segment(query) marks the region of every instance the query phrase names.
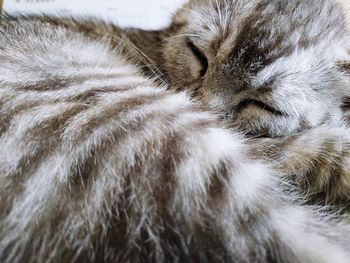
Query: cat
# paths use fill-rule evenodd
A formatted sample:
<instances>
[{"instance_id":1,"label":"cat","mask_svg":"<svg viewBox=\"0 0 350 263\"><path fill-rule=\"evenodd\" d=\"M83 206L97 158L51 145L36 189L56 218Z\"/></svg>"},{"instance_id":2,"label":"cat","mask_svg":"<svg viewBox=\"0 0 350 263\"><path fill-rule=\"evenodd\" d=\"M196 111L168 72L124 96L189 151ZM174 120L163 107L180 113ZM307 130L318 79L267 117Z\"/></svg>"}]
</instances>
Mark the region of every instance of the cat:
<instances>
[{"instance_id":1,"label":"cat","mask_svg":"<svg viewBox=\"0 0 350 263\"><path fill-rule=\"evenodd\" d=\"M194 92L196 97L219 110L228 123L251 137L270 137L251 141L257 144L255 156L266 156L268 160L277 163L278 168L291 180L296 183L308 200L314 203L338 204L347 205L350 195L349 147L350 143L349 132L345 123L348 115L350 87L349 52L349 37L343 12L330 1L318 1L321 8L317 6L311 7L309 2L296 1L271 3L271 1L252 1L248 4L243 1L213 1L208 7L208 1L192 1L178 13L168 32L152 32L156 36L152 42L146 32L141 33L130 31L129 36L145 54L160 66L166 64L165 74L169 75L172 86L181 87ZM161 55L154 52L154 47L159 41L163 45L160 49ZM147 41L140 41L141 35L146 36ZM327 19L322 16L332 13Z\"/></svg>"},{"instance_id":2,"label":"cat","mask_svg":"<svg viewBox=\"0 0 350 263\"><path fill-rule=\"evenodd\" d=\"M58 261L123 262L346 262L349 257L349 226L314 206L305 206L294 187L285 178L286 170L301 172L300 176L308 176L301 169L281 164L276 170L267 159L275 158L271 151L285 153L287 144L311 144L306 148L312 155L331 138L337 139L320 156L339 154L345 168L343 175L348 175L348 154L335 144L347 145L349 131L342 123L341 101L348 93L347 76L336 65L347 60L348 35L341 9L330 0L318 0L312 5L299 0L255 1L192 1L176 14L170 28L160 32L122 31L116 26L94 21L41 17L1 17L0 28L0 262L54 262ZM315 145L309 138L327 140ZM249 89L263 89L261 97ZM322 134L328 124L332 129ZM243 28L247 35L239 35Z\"/></svg>"}]
</instances>

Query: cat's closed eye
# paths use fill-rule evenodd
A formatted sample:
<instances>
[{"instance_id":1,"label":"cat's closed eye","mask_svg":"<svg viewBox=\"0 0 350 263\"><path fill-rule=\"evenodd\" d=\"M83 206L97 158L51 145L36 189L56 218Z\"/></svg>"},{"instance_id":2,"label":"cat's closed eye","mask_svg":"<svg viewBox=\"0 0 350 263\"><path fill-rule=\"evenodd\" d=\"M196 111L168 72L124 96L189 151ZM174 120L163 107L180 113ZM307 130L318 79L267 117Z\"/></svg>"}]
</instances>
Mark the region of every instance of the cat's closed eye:
<instances>
[{"instance_id":1,"label":"cat's closed eye","mask_svg":"<svg viewBox=\"0 0 350 263\"><path fill-rule=\"evenodd\" d=\"M200 77L204 77L207 71L208 67L208 60L204 53L189 39L187 39L186 42L187 47L191 50L194 55L198 60L200 63L202 68L200 71Z\"/></svg>"}]
</instances>

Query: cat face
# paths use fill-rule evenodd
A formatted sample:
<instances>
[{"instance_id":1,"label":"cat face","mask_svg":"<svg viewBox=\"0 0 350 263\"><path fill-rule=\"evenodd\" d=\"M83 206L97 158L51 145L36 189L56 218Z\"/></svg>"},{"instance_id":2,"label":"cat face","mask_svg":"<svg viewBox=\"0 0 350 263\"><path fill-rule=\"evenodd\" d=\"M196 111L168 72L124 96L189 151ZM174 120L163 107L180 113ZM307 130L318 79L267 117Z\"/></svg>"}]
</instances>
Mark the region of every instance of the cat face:
<instances>
[{"instance_id":1,"label":"cat face","mask_svg":"<svg viewBox=\"0 0 350 263\"><path fill-rule=\"evenodd\" d=\"M212 107L221 111L225 120L229 123L252 135L282 136L313 127L326 122L341 121L341 99L347 92L342 73L336 68L336 62L347 59L346 45L348 41L342 10L330 0L316 0L312 2L301 0L258 0L252 1L230 0L197 0L191 2L178 12L170 29L170 36L165 42L164 55L166 67L173 86L189 90Z\"/></svg>"}]
</instances>

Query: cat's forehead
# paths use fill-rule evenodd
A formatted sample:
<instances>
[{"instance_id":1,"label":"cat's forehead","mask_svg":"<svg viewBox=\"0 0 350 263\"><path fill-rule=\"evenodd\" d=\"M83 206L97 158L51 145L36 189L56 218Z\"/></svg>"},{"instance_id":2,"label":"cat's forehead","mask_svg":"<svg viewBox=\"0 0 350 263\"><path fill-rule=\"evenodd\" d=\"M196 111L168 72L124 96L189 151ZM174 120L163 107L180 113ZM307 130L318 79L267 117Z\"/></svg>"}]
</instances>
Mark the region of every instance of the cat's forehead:
<instances>
[{"instance_id":1,"label":"cat's forehead","mask_svg":"<svg viewBox=\"0 0 350 263\"><path fill-rule=\"evenodd\" d=\"M316 66L320 72L332 67L333 62L344 56L344 51L349 42L348 34L345 28L346 23L341 8L330 0L314 0L312 6L309 1L301 0L253 0L249 1L235 0L193 0L181 10L176 18L178 23L182 25L183 30L180 35L188 38L206 54L214 65L221 65L223 70L239 72L248 75L257 86L273 81L294 82L295 76L309 78L308 72L313 72Z\"/></svg>"},{"instance_id":2,"label":"cat's forehead","mask_svg":"<svg viewBox=\"0 0 350 263\"><path fill-rule=\"evenodd\" d=\"M206 49L210 48L214 51L218 52L222 56L228 56L231 51L233 46L238 46L237 50L246 48L246 46L250 46L263 53L273 50L280 50L270 55L277 56L282 52L284 54L291 53L295 47L302 48L306 48L333 39L337 38L345 32L345 21L342 10L331 0L315 0L311 6L309 1L301 0L277 0L273 1L263 0L241 1L243 0L192 0L183 10L178 17L186 27L186 33L199 45Z\"/></svg>"},{"instance_id":3,"label":"cat's forehead","mask_svg":"<svg viewBox=\"0 0 350 263\"><path fill-rule=\"evenodd\" d=\"M201 36L201 40L209 42L212 40L225 37L227 38L231 35L237 34L239 29L236 25L243 21L246 16L243 14L251 13L256 1L252 1L243 6L239 1L232 1L232 2L220 0L193 0L184 9L183 21L187 26L187 30L190 32L195 32Z\"/></svg>"}]
</instances>

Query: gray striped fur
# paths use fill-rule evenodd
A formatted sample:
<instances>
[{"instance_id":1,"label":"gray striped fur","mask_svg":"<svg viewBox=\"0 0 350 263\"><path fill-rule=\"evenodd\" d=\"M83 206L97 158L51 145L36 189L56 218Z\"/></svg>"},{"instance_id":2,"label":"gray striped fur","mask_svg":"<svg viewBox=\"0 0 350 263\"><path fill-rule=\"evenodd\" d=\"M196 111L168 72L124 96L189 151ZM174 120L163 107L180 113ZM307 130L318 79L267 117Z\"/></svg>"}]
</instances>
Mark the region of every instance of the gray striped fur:
<instances>
[{"instance_id":1,"label":"gray striped fur","mask_svg":"<svg viewBox=\"0 0 350 263\"><path fill-rule=\"evenodd\" d=\"M212 18L232 27L232 22L221 20L222 11L235 10L233 3L247 13L257 1L245 5L240 1L193 1L175 16L173 26L162 32L146 33L139 31L122 32L119 28L96 21L51 18L1 17L0 25L0 262L269 262L346 262L350 255L348 225L312 206L305 206L286 177L294 168L269 164L276 156L270 153L279 146L282 153L286 152L280 140L284 140L297 144L321 134L324 139L341 137L347 144L348 132L346 128L333 128L339 133L316 133L320 122L292 128L277 126L269 135L285 135L284 139L262 139L258 148L249 145L253 140L244 138L243 134L229 128L235 120L223 117L227 106L211 103L206 93L186 84L205 81L191 78L191 74L200 68L179 34L186 28L189 8L195 14L206 7ZM321 71L334 76L339 92L330 93L329 100L320 101L322 106L337 102L334 115L323 112L331 124L341 120L340 101L344 93L345 75L333 67L331 56L327 55ZM323 43L333 35L337 56L342 53L342 47L347 36L341 24L341 11L328 0L317 1L324 6L327 21L333 21ZM329 144L325 151L330 154L335 152L347 161L348 155L339 153L339 147ZM302 4L299 0L271 2L267 8L276 8L281 4ZM192 68L185 68L184 54ZM153 43L160 41L162 47L156 50ZM316 144L310 142L310 154L318 151L312 149ZM291 53L279 54L288 58ZM350 164L344 161L345 171ZM186 91L172 91L180 87ZM234 125L245 132L245 127ZM192 99L193 94L198 96L196 101ZM288 136L296 136L295 142ZM340 28L341 33L333 33Z\"/></svg>"}]
</instances>

